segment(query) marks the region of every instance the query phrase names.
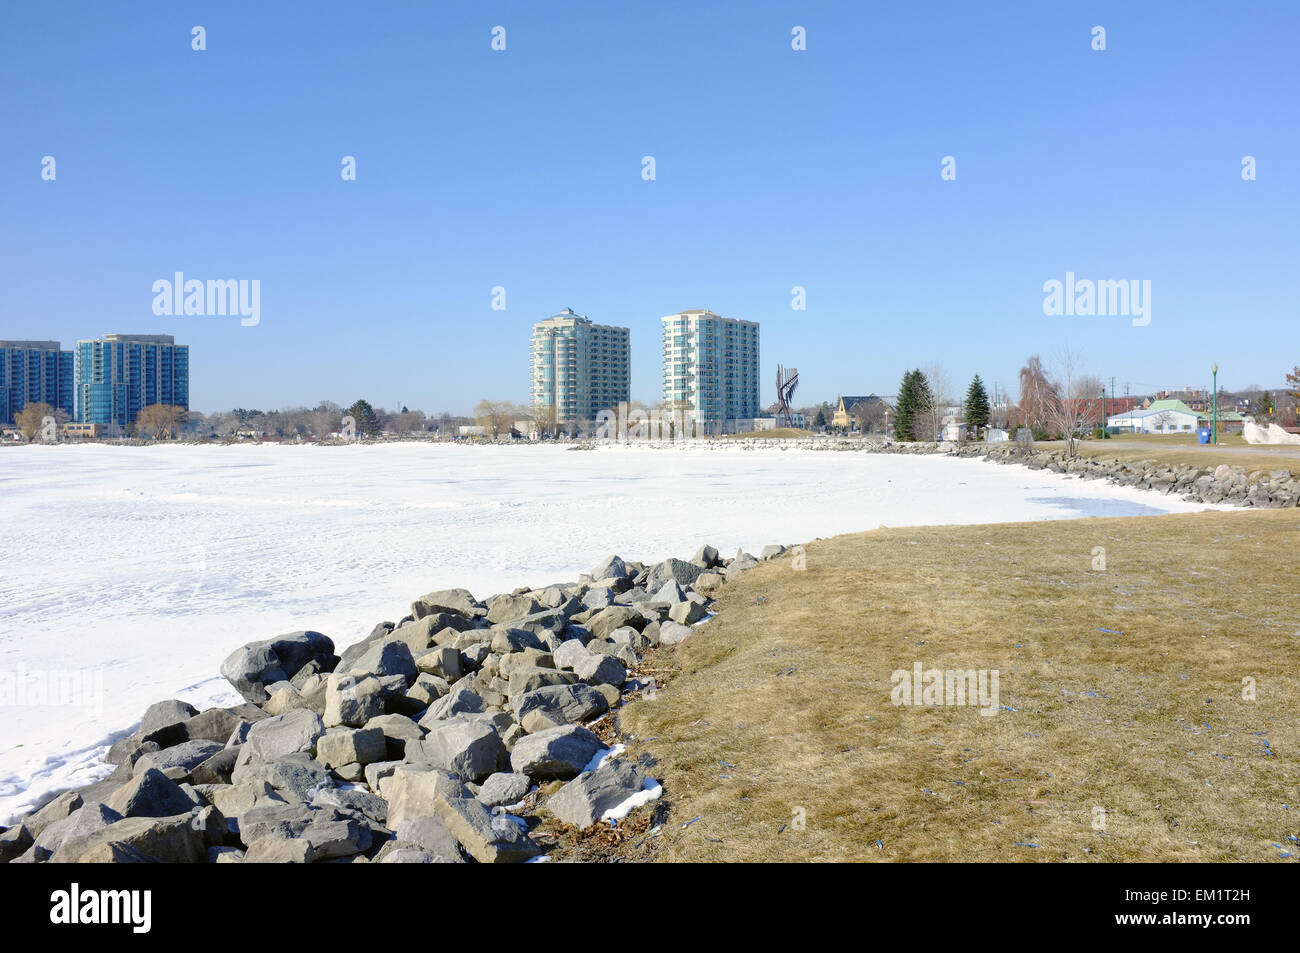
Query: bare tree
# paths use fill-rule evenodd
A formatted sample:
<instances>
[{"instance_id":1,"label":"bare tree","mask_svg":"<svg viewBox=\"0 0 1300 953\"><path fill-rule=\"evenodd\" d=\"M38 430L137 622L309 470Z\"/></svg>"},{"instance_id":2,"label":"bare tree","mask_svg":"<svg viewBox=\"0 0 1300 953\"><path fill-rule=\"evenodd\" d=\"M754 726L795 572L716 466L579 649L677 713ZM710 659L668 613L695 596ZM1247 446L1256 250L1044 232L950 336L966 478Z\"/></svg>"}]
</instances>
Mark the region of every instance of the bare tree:
<instances>
[{"instance_id":1,"label":"bare tree","mask_svg":"<svg viewBox=\"0 0 1300 953\"><path fill-rule=\"evenodd\" d=\"M508 433L512 428L515 421L527 415L527 410L513 403L505 401L493 401L484 399L474 409L475 422L489 431L494 439L502 433Z\"/></svg>"},{"instance_id":2,"label":"bare tree","mask_svg":"<svg viewBox=\"0 0 1300 953\"><path fill-rule=\"evenodd\" d=\"M55 412L53 407L47 403L35 402L26 404L21 412L15 415L15 422L23 438L28 442L32 442L41 431L46 417L53 417Z\"/></svg>"},{"instance_id":3,"label":"bare tree","mask_svg":"<svg viewBox=\"0 0 1300 953\"><path fill-rule=\"evenodd\" d=\"M1019 398L1020 421L1023 426L1033 429L1045 429L1048 422L1048 405L1052 391L1052 387L1047 374L1038 355L1031 355L1020 371L1019 378L1020 393Z\"/></svg>"},{"instance_id":4,"label":"bare tree","mask_svg":"<svg viewBox=\"0 0 1300 953\"><path fill-rule=\"evenodd\" d=\"M189 413L183 407L164 404L153 404L142 409L137 416L136 423L137 432L162 438L173 439L177 436Z\"/></svg>"},{"instance_id":5,"label":"bare tree","mask_svg":"<svg viewBox=\"0 0 1300 953\"><path fill-rule=\"evenodd\" d=\"M925 420L932 434L938 437L941 431L944 408L951 404L951 385L941 364L936 361L923 367L922 370L929 385L929 394L922 406L917 408L918 415Z\"/></svg>"},{"instance_id":6,"label":"bare tree","mask_svg":"<svg viewBox=\"0 0 1300 953\"><path fill-rule=\"evenodd\" d=\"M1068 441L1069 457L1077 454L1077 440L1088 430L1088 399L1082 392L1080 384L1089 380L1080 373L1078 355L1068 350L1062 353L1053 372L1053 379L1047 386L1047 392L1042 397L1042 406L1049 429Z\"/></svg>"}]
</instances>

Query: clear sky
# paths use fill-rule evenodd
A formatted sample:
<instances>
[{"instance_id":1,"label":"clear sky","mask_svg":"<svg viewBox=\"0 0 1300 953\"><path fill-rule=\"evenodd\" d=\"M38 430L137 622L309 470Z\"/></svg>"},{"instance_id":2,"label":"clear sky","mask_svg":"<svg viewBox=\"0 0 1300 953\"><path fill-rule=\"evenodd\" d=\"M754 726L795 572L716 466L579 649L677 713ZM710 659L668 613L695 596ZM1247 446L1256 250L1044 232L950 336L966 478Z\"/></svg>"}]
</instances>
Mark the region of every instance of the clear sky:
<instances>
[{"instance_id":1,"label":"clear sky","mask_svg":"<svg viewBox=\"0 0 1300 953\"><path fill-rule=\"evenodd\" d=\"M738 3L6 3L0 25L0 338L80 339L107 333L169 333L191 346L191 405L197 410L313 404L322 398L466 413L480 398L526 400L530 325L564 307L631 329L633 397L660 398L660 316L699 306L762 323L762 402L771 401L777 362L801 369L800 403L870 392L894 393L904 368L938 361L962 388L973 373L1008 386L1028 354L1078 350L1086 370L1138 390L1206 384L1215 359L1223 386L1277 385L1300 356L1296 342L1300 188L1300 3L1269 3ZM154 316L152 284L179 271L188 278L260 280L260 324L244 328L237 317ZM1084 278L1151 281L1151 323L1138 327L1126 316L1044 316L1044 281ZM356 181L341 179L342 156L356 156ZM1255 156L1257 180L1242 181L1242 156ZM206 51L191 49L193 25L206 28ZM793 286L806 287L806 311L791 309ZM506 288L506 311L492 310L492 287ZM1093 26L1106 27L1106 51L1093 51ZM791 49L793 27L806 28L806 51ZM941 179L942 157L955 158L956 180ZM506 27L506 51L491 49L496 25ZM55 181L41 178L45 155L56 159ZM642 179L644 155L655 157L655 181Z\"/></svg>"}]
</instances>

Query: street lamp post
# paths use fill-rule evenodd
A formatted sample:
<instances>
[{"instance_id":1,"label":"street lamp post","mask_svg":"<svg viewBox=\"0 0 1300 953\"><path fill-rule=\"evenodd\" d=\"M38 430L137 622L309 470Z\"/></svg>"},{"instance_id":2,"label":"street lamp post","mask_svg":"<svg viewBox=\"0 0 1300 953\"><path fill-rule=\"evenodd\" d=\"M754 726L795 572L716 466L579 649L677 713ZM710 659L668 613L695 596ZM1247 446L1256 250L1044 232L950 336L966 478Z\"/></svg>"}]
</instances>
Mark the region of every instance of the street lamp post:
<instances>
[{"instance_id":1,"label":"street lamp post","mask_svg":"<svg viewBox=\"0 0 1300 953\"><path fill-rule=\"evenodd\" d=\"M1108 420L1106 410L1106 394L1104 386L1101 388L1102 410L1102 416L1101 420L1103 433L1103 439L1109 438L1108 429Z\"/></svg>"},{"instance_id":2,"label":"street lamp post","mask_svg":"<svg viewBox=\"0 0 1300 953\"><path fill-rule=\"evenodd\" d=\"M1217 445L1218 428L1217 423L1217 375L1218 367L1217 362L1212 364L1213 385L1213 408L1212 431L1212 440L1213 444Z\"/></svg>"}]
</instances>

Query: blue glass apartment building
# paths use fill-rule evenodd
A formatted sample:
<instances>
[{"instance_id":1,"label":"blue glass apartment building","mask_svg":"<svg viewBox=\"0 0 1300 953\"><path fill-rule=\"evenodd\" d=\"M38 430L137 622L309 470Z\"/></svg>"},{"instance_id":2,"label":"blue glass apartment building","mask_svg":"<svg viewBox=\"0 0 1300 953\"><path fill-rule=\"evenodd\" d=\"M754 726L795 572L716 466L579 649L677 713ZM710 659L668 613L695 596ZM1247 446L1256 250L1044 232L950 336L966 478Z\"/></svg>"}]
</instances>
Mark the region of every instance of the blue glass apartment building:
<instances>
[{"instance_id":1,"label":"blue glass apartment building","mask_svg":"<svg viewBox=\"0 0 1300 953\"><path fill-rule=\"evenodd\" d=\"M136 335L110 334L98 339L79 341L77 346L76 411L78 421L125 428L135 423L141 409L154 404L174 405L189 409L189 354L187 345L177 345L171 335Z\"/></svg>"},{"instance_id":2,"label":"blue glass apartment building","mask_svg":"<svg viewBox=\"0 0 1300 953\"><path fill-rule=\"evenodd\" d=\"M13 425L16 417L28 403L45 403L56 409L63 409L71 418L74 413L74 376L75 356L73 351L61 351L59 341L0 341L0 424Z\"/></svg>"}]
</instances>

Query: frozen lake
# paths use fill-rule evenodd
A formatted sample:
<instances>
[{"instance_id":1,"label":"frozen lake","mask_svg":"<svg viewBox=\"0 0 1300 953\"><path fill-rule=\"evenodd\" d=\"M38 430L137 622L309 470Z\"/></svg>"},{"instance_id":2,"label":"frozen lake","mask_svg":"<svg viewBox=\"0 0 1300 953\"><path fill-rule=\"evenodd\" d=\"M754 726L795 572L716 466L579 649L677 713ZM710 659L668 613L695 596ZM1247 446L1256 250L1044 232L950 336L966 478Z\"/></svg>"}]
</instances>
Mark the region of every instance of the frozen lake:
<instances>
[{"instance_id":1,"label":"frozen lake","mask_svg":"<svg viewBox=\"0 0 1300 953\"><path fill-rule=\"evenodd\" d=\"M975 523L1186 512L1208 508L1157 494L968 459L698 445L685 448L611 447L579 452L553 446L490 447L396 444L336 447L288 446L175 447L35 446L0 451L0 824L44 792L96 780L107 772L98 757L154 701L178 696L201 708L239 700L217 673L223 658L244 642L302 629L324 631L340 648L364 636L378 621L401 619L416 596L434 589L464 585L481 598L519 586L571 580L611 552L642 561L689 555L707 541L725 554L886 526ZM42 704L36 690L63 675L80 680L74 703Z\"/></svg>"}]
</instances>

